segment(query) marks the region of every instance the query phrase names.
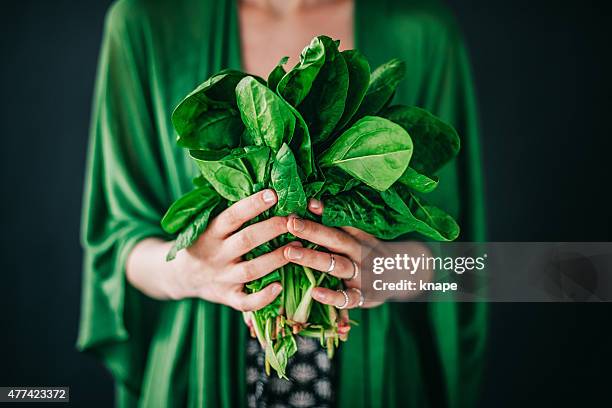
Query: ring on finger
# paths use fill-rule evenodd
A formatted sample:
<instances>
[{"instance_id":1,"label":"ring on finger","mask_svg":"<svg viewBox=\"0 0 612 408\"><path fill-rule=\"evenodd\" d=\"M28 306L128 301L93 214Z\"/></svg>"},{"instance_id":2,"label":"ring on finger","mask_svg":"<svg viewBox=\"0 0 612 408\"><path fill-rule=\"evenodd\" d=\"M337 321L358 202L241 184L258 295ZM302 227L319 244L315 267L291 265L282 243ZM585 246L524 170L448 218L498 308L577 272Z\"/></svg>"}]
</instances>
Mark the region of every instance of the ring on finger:
<instances>
[{"instance_id":1,"label":"ring on finger","mask_svg":"<svg viewBox=\"0 0 612 408\"><path fill-rule=\"evenodd\" d=\"M346 290L342 289L339 289L338 292L342 293L344 297L344 303L341 305L336 307L339 309L346 309L350 301L350 299Z\"/></svg>"},{"instance_id":2,"label":"ring on finger","mask_svg":"<svg viewBox=\"0 0 612 408\"><path fill-rule=\"evenodd\" d=\"M327 273L332 273L335 268L336 260L335 262L335 257L333 253L330 253L330 263L328 268L326 272Z\"/></svg>"},{"instance_id":3,"label":"ring on finger","mask_svg":"<svg viewBox=\"0 0 612 408\"><path fill-rule=\"evenodd\" d=\"M359 301L357 305L357 307L362 307L365 302L365 298L362 291L358 288L351 288L351 290L356 291L359 297Z\"/></svg>"},{"instance_id":4,"label":"ring on finger","mask_svg":"<svg viewBox=\"0 0 612 408\"><path fill-rule=\"evenodd\" d=\"M359 268L356 262L352 260L351 261L351 262L353 266L353 272L352 276L347 279L345 279L349 281L355 279L359 274Z\"/></svg>"}]
</instances>

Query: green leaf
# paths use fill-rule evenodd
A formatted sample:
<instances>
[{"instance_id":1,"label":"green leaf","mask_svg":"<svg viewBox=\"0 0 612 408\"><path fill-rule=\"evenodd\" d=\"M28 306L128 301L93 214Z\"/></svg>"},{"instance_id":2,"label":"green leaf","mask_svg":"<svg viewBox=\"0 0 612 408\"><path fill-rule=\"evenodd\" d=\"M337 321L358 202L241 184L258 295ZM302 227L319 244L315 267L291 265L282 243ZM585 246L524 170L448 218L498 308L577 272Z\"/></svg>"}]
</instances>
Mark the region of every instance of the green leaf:
<instances>
[{"instance_id":1,"label":"green leaf","mask_svg":"<svg viewBox=\"0 0 612 408\"><path fill-rule=\"evenodd\" d=\"M400 178L396 181L418 192L424 193L428 193L434 190L437 186L439 181L437 177L433 176L431 178L425 175L418 172L409 166Z\"/></svg>"},{"instance_id":2,"label":"green leaf","mask_svg":"<svg viewBox=\"0 0 612 408\"><path fill-rule=\"evenodd\" d=\"M322 189L326 182L322 181L314 181L303 185L304 191L304 192L307 198L311 198L317 196Z\"/></svg>"},{"instance_id":3,"label":"green leaf","mask_svg":"<svg viewBox=\"0 0 612 408\"><path fill-rule=\"evenodd\" d=\"M365 96L355 116L356 120L364 116L377 114L392 98L399 83L405 75L406 68L404 62L397 59L393 59L375 69L372 73L369 86Z\"/></svg>"},{"instance_id":4,"label":"green leaf","mask_svg":"<svg viewBox=\"0 0 612 408\"><path fill-rule=\"evenodd\" d=\"M204 82L182 100L172 113L172 123L178 135L178 144L183 147L193 149L208 149L212 150L237 147L239 142L243 127L240 122L234 92L236 85L246 74L233 70L224 70L213 76Z\"/></svg>"},{"instance_id":5,"label":"green leaf","mask_svg":"<svg viewBox=\"0 0 612 408\"><path fill-rule=\"evenodd\" d=\"M341 192L347 191L358 185L363 184L360 180L355 178L336 167L331 167L324 170L325 181L324 185L319 194L330 194L335 195Z\"/></svg>"},{"instance_id":6,"label":"green leaf","mask_svg":"<svg viewBox=\"0 0 612 408\"><path fill-rule=\"evenodd\" d=\"M276 282L281 280L281 275L279 270L276 270L252 282L246 284L245 286L253 293L261 290L267 286L271 283Z\"/></svg>"},{"instance_id":7,"label":"green leaf","mask_svg":"<svg viewBox=\"0 0 612 408\"><path fill-rule=\"evenodd\" d=\"M210 206L218 195L209 184L195 189L176 200L167 211L161 221L162 228L169 234L173 234L184 228L204 207Z\"/></svg>"},{"instance_id":8,"label":"green leaf","mask_svg":"<svg viewBox=\"0 0 612 408\"><path fill-rule=\"evenodd\" d=\"M340 136L322 156L319 162L320 168L335 166L340 168L357 179L377 190L384 190L390 187L403 173L407 167L411 157L413 148L410 136L398 125L388 120L378 117L365 117L357 122Z\"/></svg>"},{"instance_id":9,"label":"green leaf","mask_svg":"<svg viewBox=\"0 0 612 408\"><path fill-rule=\"evenodd\" d=\"M271 186L276 192L279 200L273 210L276 215L285 216L294 213L303 215L306 209L306 198L298 172L297 165L293 154L287 144L284 144L278 152L273 162L271 172Z\"/></svg>"},{"instance_id":10,"label":"green leaf","mask_svg":"<svg viewBox=\"0 0 612 408\"><path fill-rule=\"evenodd\" d=\"M439 241L451 241L457 238L460 231L458 225L452 217L437 207L430 205L423 199L418 197L412 192L400 185L396 188L394 187L380 194L385 203L403 216L402 222L411 228L410 232L415 231L429 238Z\"/></svg>"},{"instance_id":11,"label":"green leaf","mask_svg":"<svg viewBox=\"0 0 612 408\"><path fill-rule=\"evenodd\" d=\"M265 183L267 168L270 156L270 149L264 146L256 147L236 148L231 152L191 151L191 156L196 162L203 176L222 197L232 202L245 198L254 193L256 184Z\"/></svg>"},{"instance_id":12,"label":"green leaf","mask_svg":"<svg viewBox=\"0 0 612 408\"><path fill-rule=\"evenodd\" d=\"M276 344L274 348L275 349L276 359L280 367L286 367L290 357L292 357L297 351L297 344L293 335L289 333L283 337L277 340Z\"/></svg>"},{"instance_id":13,"label":"green leaf","mask_svg":"<svg viewBox=\"0 0 612 408\"><path fill-rule=\"evenodd\" d=\"M316 169L309 130L304 120L299 112L290 105L287 105L291 110L295 116L297 121L293 137L290 143L290 147L293 152L295 152L296 160L305 177L308 178L315 175Z\"/></svg>"},{"instance_id":14,"label":"green leaf","mask_svg":"<svg viewBox=\"0 0 612 408\"><path fill-rule=\"evenodd\" d=\"M435 207L425 203L423 199L418 198L412 193L406 190L404 195L400 196L393 187L383 192L377 192L366 187L358 187L350 191L326 199L322 221L325 225L338 227L345 226L352 226L374 235L382 239L394 239L400 236L415 232L419 233L428 238L439 241L450 241L456 239L459 234L459 227L450 215Z\"/></svg>"},{"instance_id":15,"label":"green leaf","mask_svg":"<svg viewBox=\"0 0 612 408\"><path fill-rule=\"evenodd\" d=\"M253 143L258 146L264 145L270 147L275 153L284 142L290 141L294 131L296 118L283 100L271 90L252 77L248 76L239 82L236 88L236 96L243 123L248 130Z\"/></svg>"},{"instance_id":16,"label":"green leaf","mask_svg":"<svg viewBox=\"0 0 612 408\"><path fill-rule=\"evenodd\" d=\"M414 143L414 151L410 165L418 172L428 176L435 174L440 168L456 156L460 148L460 139L455 129L427 111L421 108L398 105L390 107L383 112L383 116L403 127L410 135Z\"/></svg>"},{"instance_id":17,"label":"green leaf","mask_svg":"<svg viewBox=\"0 0 612 408\"><path fill-rule=\"evenodd\" d=\"M302 52L300 56L300 62L283 77L278 84L277 91L288 103L295 107L299 105L310 91L314 81L325 60L325 47L320 37L315 37L311 42Z\"/></svg>"},{"instance_id":18,"label":"green leaf","mask_svg":"<svg viewBox=\"0 0 612 408\"><path fill-rule=\"evenodd\" d=\"M341 118L336 126L337 131L342 129L351 119L356 112L363 100L368 88L370 80L370 68L369 64L363 55L358 50L346 50L341 52L347 66L348 72L348 90L344 110Z\"/></svg>"},{"instance_id":19,"label":"green leaf","mask_svg":"<svg viewBox=\"0 0 612 408\"><path fill-rule=\"evenodd\" d=\"M219 196L215 195L208 201L207 206L203 208L197 216L180 232L166 257L167 262L173 260L176 256L177 252L192 245L205 230L209 221L216 212L217 214L219 209L224 207L224 204Z\"/></svg>"},{"instance_id":20,"label":"green leaf","mask_svg":"<svg viewBox=\"0 0 612 408\"><path fill-rule=\"evenodd\" d=\"M181 147L189 149L194 149L215 150L234 147L238 146L240 135L243 130L243 125L240 119L238 111L234 109L210 109L206 114L199 117L194 123L198 122L191 130L183 135L178 137L177 144Z\"/></svg>"},{"instance_id":21,"label":"green leaf","mask_svg":"<svg viewBox=\"0 0 612 408\"><path fill-rule=\"evenodd\" d=\"M271 72L268 77L267 84L271 90L276 92L278 84L282 78L286 73L286 72L283 66L288 62L289 57L286 56L281 58L279 62Z\"/></svg>"},{"instance_id":22,"label":"green leaf","mask_svg":"<svg viewBox=\"0 0 612 408\"><path fill-rule=\"evenodd\" d=\"M346 63L339 51L335 42L330 37L320 36L319 38L325 49L325 61L318 73L309 92L297 109L302 115L308 127L313 144L322 143L329 137L343 115L349 84L349 76Z\"/></svg>"}]
</instances>

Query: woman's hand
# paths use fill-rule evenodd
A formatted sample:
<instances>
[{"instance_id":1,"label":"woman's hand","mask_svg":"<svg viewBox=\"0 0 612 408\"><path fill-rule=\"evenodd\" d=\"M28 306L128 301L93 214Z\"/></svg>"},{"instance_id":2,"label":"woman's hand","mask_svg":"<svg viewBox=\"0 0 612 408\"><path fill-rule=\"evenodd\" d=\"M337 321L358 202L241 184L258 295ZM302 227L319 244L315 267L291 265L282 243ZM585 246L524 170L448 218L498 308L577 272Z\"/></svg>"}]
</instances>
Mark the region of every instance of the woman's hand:
<instances>
[{"instance_id":1,"label":"woman's hand","mask_svg":"<svg viewBox=\"0 0 612 408\"><path fill-rule=\"evenodd\" d=\"M159 269L158 262L166 262L158 258L167 252L169 244L163 243L161 249L146 250L146 246L156 246L161 244L145 240L134 248L128 261L128 278L132 284L153 297L179 299L194 297L226 305L241 311L257 310L272 302L280 293L282 289L280 283L276 282L253 294L243 293L244 284L266 275L288 263L283 253L285 246L251 260L243 261L241 257L256 247L288 232L287 225L287 217L273 217L241 229L243 225L276 204L277 196L273 190L263 190L232 205L213 219L194 245L185 250L179 251L175 260L166 264L171 266L155 276L155 268ZM164 281L163 287L155 287L155 281ZM301 245L299 242L290 245Z\"/></svg>"},{"instance_id":2,"label":"woman's hand","mask_svg":"<svg viewBox=\"0 0 612 408\"><path fill-rule=\"evenodd\" d=\"M365 249L370 250L376 247L380 241L372 235L352 227L333 228L311 221L292 216L288 218L287 227L288 231L298 237L328 249L333 255L333 262L331 253L300 247L284 247L284 255L288 261L326 273L333 266L330 274L344 280L348 301L347 305L344 293L326 288L318 287L312 290L312 297L319 302L348 309L358 307L363 300L360 280L362 251ZM314 199L310 199L308 209L316 215L321 215L323 211L323 203ZM382 302L365 302L360 307L371 307L378 306Z\"/></svg>"}]
</instances>

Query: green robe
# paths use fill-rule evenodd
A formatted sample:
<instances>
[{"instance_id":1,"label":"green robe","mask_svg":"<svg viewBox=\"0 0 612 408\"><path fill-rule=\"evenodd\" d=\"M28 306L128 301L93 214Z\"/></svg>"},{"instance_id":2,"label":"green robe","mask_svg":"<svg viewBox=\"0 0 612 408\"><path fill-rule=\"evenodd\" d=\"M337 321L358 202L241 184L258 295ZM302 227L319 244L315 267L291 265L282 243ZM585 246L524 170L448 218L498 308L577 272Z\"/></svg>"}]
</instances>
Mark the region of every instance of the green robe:
<instances>
[{"instance_id":1,"label":"green robe","mask_svg":"<svg viewBox=\"0 0 612 408\"><path fill-rule=\"evenodd\" d=\"M230 0L176 0L172 1L120 1L112 6L107 16L96 82L83 208L84 276L81 321L78 347L99 357L116 379L119 406L243 406L245 402L245 328L239 313L227 307L194 299L160 302L146 298L125 281L126 256L137 242L147 237L165 237L158 221L171 203L191 188L190 181L196 170L183 149L176 146L170 116L173 107L200 82L223 67L241 68L236 3ZM339 367L338 404L344 407L411 406L472 406L481 380L485 340L486 310L483 305L446 303L424 304L395 303L364 311L351 311L351 316L361 324L351 330L349 341L341 345L337 360ZM442 170L440 186L431 199L457 217L463 229L461 239L468 241L484 240L482 189L476 110L468 60L462 39L450 14L437 2L377 0L371 2L355 1L355 44L375 66L395 56L407 61L408 73L397 94L396 102L425 107L456 126L462 138L461 156Z\"/></svg>"}]
</instances>

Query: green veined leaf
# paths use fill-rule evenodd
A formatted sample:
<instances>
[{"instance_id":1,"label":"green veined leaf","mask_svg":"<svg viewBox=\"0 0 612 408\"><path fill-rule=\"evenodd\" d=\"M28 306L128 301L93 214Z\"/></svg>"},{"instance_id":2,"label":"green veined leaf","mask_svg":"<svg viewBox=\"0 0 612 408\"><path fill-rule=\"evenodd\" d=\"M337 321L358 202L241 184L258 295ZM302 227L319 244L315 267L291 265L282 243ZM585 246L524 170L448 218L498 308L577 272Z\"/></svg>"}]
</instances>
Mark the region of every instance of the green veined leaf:
<instances>
[{"instance_id":1,"label":"green veined leaf","mask_svg":"<svg viewBox=\"0 0 612 408\"><path fill-rule=\"evenodd\" d=\"M439 181L437 177L433 176L431 178L425 175L418 172L409 166L399 179L396 181L418 192L424 193L428 193L434 190L437 186Z\"/></svg>"},{"instance_id":2,"label":"green veined leaf","mask_svg":"<svg viewBox=\"0 0 612 408\"><path fill-rule=\"evenodd\" d=\"M231 152L190 151L191 156L196 162L203 176L221 196L230 201L234 202L247 197L255 192L255 185L265 182L270 154L270 150L267 146L251 147L235 149Z\"/></svg>"},{"instance_id":3,"label":"green veined leaf","mask_svg":"<svg viewBox=\"0 0 612 408\"><path fill-rule=\"evenodd\" d=\"M322 66L325 60L325 48L323 43L319 37L315 37L307 47L305 47L300 56L300 62L283 77L278 84L277 91L288 103L295 107L299 105L310 91L314 80Z\"/></svg>"},{"instance_id":4,"label":"green veined leaf","mask_svg":"<svg viewBox=\"0 0 612 408\"><path fill-rule=\"evenodd\" d=\"M302 115L308 127L313 145L324 142L330 136L343 114L349 86L349 76L346 63L339 51L335 42L330 37L320 36L319 38L325 47L325 61L318 73L309 92L297 108Z\"/></svg>"},{"instance_id":5,"label":"green veined leaf","mask_svg":"<svg viewBox=\"0 0 612 408\"><path fill-rule=\"evenodd\" d=\"M223 208L226 206L218 195L216 195L208 201L207 206L203 208L197 216L180 232L166 257L167 261L173 260L176 256L177 252L191 246L205 230L210 219Z\"/></svg>"},{"instance_id":6,"label":"green veined leaf","mask_svg":"<svg viewBox=\"0 0 612 408\"><path fill-rule=\"evenodd\" d=\"M271 90L252 77L248 76L239 82L236 88L236 96L242 119L249 133L253 143L257 146L263 145L268 146L276 153L282 144L291 140L295 127L296 118L283 100Z\"/></svg>"},{"instance_id":7,"label":"green veined leaf","mask_svg":"<svg viewBox=\"0 0 612 408\"><path fill-rule=\"evenodd\" d=\"M215 150L235 147L238 145L240 136L243 130L243 125L237 110L233 109L211 109L193 121L196 123L190 131L177 138L177 144L181 147L189 149L194 149Z\"/></svg>"},{"instance_id":8,"label":"green veined leaf","mask_svg":"<svg viewBox=\"0 0 612 408\"><path fill-rule=\"evenodd\" d=\"M298 172L297 164L293 155L287 144L283 144L272 164L271 173L271 185L278 195L278 201L274 209L275 215L285 216L294 213L303 215L306 209L306 198Z\"/></svg>"},{"instance_id":9,"label":"green veined leaf","mask_svg":"<svg viewBox=\"0 0 612 408\"><path fill-rule=\"evenodd\" d=\"M182 100L174 110L172 114L172 123L178 135L178 141L180 146L192 149L214 149L231 148L238 146L240 135L242 131L242 126L239 120L234 91L237 84L246 74L233 70L224 70L213 76L199 86Z\"/></svg>"},{"instance_id":10,"label":"green veined leaf","mask_svg":"<svg viewBox=\"0 0 612 408\"><path fill-rule=\"evenodd\" d=\"M169 234L173 234L184 228L203 208L209 206L218 195L210 185L206 185L195 189L176 200L167 211L161 221L162 228Z\"/></svg>"},{"instance_id":11,"label":"green veined leaf","mask_svg":"<svg viewBox=\"0 0 612 408\"><path fill-rule=\"evenodd\" d=\"M391 188L386 191L380 193L381 197L389 207L401 214L404 218L400 221L411 229L409 232L415 231L429 238L439 241L451 241L457 238L459 234L459 226L452 217L443 211L436 207L428 204L424 199L418 197L413 193L400 185L395 188Z\"/></svg>"},{"instance_id":12,"label":"green veined leaf","mask_svg":"<svg viewBox=\"0 0 612 408\"><path fill-rule=\"evenodd\" d=\"M286 72L283 66L288 62L289 57L285 56L286 57L282 57L280 61L270 73L268 77L267 84L272 91L276 92L278 84L282 78L286 73Z\"/></svg>"},{"instance_id":13,"label":"green veined leaf","mask_svg":"<svg viewBox=\"0 0 612 408\"><path fill-rule=\"evenodd\" d=\"M342 129L351 119L359 107L367 91L370 80L370 67L368 62L360 52L356 50L346 50L341 52L347 66L348 74L348 90L344 110L341 118L336 126L337 131Z\"/></svg>"},{"instance_id":14,"label":"green veined leaf","mask_svg":"<svg viewBox=\"0 0 612 408\"><path fill-rule=\"evenodd\" d=\"M407 191L405 199L397 193L393 187L385 191L380 192L361 186L350 191L326 198L322 221L325 225L338 227L345 226L351 226L372 234L381 239L393 239L406 234L416 232L428 238L439 241L450 241L456 239L459 234L459 227L450 215L437 208L426 203Z\"/></svg>"},{"instance_id":15,"label":"green veined leaf","mask_svg":"<svg viewBox=\"0 0 612 408\"><path fill-rule=\"evenodd\" d=\"M364 116L377 114L382 108L390 102L399 83L405 75L406 68L404 62L397 59L393 59L388 62L378 67L372 72L368 89L364 98L354 118L358 119Z\"/></svg>"},{"instance_id":16,"label":"green veined leaf","mask_svg":"<svg viewBox=\"0 0 612 408\"><path fill-rule=\"evenodd\" d=\"M411 157L413 148L411 138L402 127L388 120L378 117L365 117L357 122L342 134L322 156L319 163L321 168L335 166L340 168L357 179L374 188L381 191L390 187L403 173L407 167Z\"/></svg>"},{"instance_id":17,"label":"green veined leaf","mask_svg":"<svg viewBox=\"0 0 612 408\"><path fill-rule=\"evenodd\" d=\"M460 139L455 129L424 109L398 105L390 107L383 112L383 116L403 127L410 135L414 143L414 151L410 166L418 172L428 176L435 174L439 169L457 155L460 149Z\"/></svg>"}]
</instances>

